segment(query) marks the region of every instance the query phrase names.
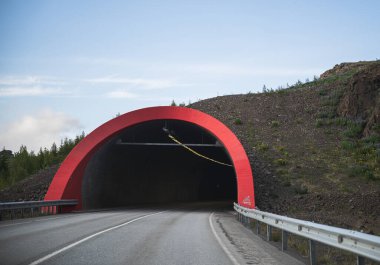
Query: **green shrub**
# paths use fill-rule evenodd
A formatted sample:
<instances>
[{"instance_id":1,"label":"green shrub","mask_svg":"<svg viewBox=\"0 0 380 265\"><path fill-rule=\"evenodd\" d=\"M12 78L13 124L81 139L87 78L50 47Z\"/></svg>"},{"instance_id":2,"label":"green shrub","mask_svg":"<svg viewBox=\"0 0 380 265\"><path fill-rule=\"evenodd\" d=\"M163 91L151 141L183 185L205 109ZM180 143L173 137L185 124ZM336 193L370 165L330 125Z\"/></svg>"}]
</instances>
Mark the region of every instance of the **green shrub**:
<instances>
[{"instance_id":1,"label":"green shrub","mask_svg":"<svg viewBox=\"0 0 380 265\"><path fill-rule=\"evenodd\" d=\"M257 149L261 151L267 151L269 149L269 145L265 143L261 142L263 143L258 144Z\"/></svg>"},{"instance_id":2,"label":"green shrub","mask_svg":"<svg viewBox=\"0 0 380 265\"><path fill-rule=\"evenodd\" d=\"M348 169L348 176L351 177L364 177L369 180L374 180L376 179L375 176L369 166L365 165L354 165L354 166Z\"/></svg>"},{"instance_id":3,"label":"green shrub","mask_svg":"<svg viewBox=\"0 0 380 265\"><path fill-rule=\"evenodd\" d=\"M280 168L276 170L276 173L280 175L287 175L289 173L287 169L283 168Z\"/></svg>"},{"instance_id":4,"label":"green shrub","mask_svg":"<svg viewBox=\"0 0 380 265\"><path fill-rule=\"evenodd\" d=\"M242 123L241 119L237 118L236 120L235 118L234 124L237 125L241 125Z\"/></svg>"},{"instance_id":5,"label":"green shrub","mask_svg":"<svg viewBox=\"0 0 380 265\"><path fill-rule=\"evenodd\" d=\"M353 122L348 124L348 128L344 131L343 135L349 138L355 138L359 137L362 131L362 125L359 123L353 123Z\"/></svg>"},{"instance_id":6,"label":"green shrub","mask_svg":"<svg viewBox=\"0 0 380 265\"><path fill-rule=\"evenodd\" d=\"M271 121L271 127L275 128L279 126L280 124L278 121L274 120L275 121Z\"/></svg>"},{"instance_id":7,"label":"green shrub","mask_svg":"<svg viewBox=\"0 0 380 265\"><path fill-rule=\"evenodd\" d=\"M327 90L323 89L324 90L320 90L319 93L320 96L326 96L327 94Z\"/></svg>"},{"instance_id":8,"label":"green shrub","mask_svg":"<svg viewBox=\"0 0 380 265\"><path fill-rule=\"evenodd\" d=\"M362 142L366 143L370 143L375 144L380 142L380 136L378 135L372 135L368 136L362 139Z\"/></svg>"},{"instance_id":9,"label":"green shrub","mask_svg":"<svg viewBox=\"0 0 380 265\"><path fill-rule=\"evenodd\" d=\"M307 106L308 107L305 107L304 111L309 114L312 114L313 113L313 109L312 108Z\"/></svg>"},{"instance_id":10,"label":"green shrub","mask_svg":"<svg viewBox=\"0 0 380 265\"><path fill-rule=\"evenodd\" d=\"M308 193L308 188L306 186L302 185L300 186L296 186L295 189L295 193L298 194L303 195Z\"/></svg>"},{"instance_id":11,"label":"green shrub","mask_svg":"<svg viewBox=\"0 0 380 265\"><path fill-rule=\"evenodd\" d=\"M315 127L316 126L318 128L323 126L324 124L324 123L323 119L316 119Z\"/></svg>"},{"instance_id":12,"label":"green shrub","mask_svg":"<svg viewBox=\"0 0 380 265\"><path fill-rule=\"evenodd\" d=\"M373 144L369 143L371 144L366 144L362 145L356 150L356 154L359 155L364 156L369 155L375 152L376 150Z\"/></svg>"},{"instance_id":13,"label":"green shrub","mask_svg":"<svg viewBox=\"0 0 380 265\"><path fill-rule=\"evenodd\" d=\"M284 159L281 158L277 159L273 162L276 162L274 163L280 166L284 166L288 164L288 162Z\"/></svg>"},{"instance_id":14,"label":"green shrub","mask_svg":"<svg viewBox=\"0 0 380 265\"><path fill-rule=\"evenodd\" d=\"M346 118L336 118L335 121L335 125L342 126L346 126L348 122L348 119Z\"/></svg>"},{"instance_id":15,"label":"green shrub","mask_svg":"<svg viewBox=\"0 0 380 265\"><path fill-rule=\"evenodd\" d=\"M282 183L284 187L290 187L291 186L291 182L288 180L287 180Z\"/></svg>"},{"instance_id":16,"label":"green shrub","mask_svg":"<svg viewBox=\"0 0 380 265\"><path fill-rule=\"evenodd\" d=\"M350 141L345 140L341 142L341 147L346 150L354 150L356 147L356 143L355 143L351 141Z\"/></svg>"}]
</instances>

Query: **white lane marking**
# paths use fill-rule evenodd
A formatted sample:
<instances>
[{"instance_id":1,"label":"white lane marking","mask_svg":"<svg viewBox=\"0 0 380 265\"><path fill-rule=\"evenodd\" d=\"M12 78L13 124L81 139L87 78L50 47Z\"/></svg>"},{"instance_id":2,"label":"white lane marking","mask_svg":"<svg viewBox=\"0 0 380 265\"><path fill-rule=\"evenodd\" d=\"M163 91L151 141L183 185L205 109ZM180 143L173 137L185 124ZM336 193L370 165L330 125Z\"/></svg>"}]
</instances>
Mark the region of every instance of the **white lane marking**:
<instances>
[{"instance_id":1,"label":"white lane marking","mask_svg":"<svg viewBox=\"0 0 380 265\"><path fill-rule=\"evenodd\" d=\"M240 265L233 255L231 253L223 243L221 239L218 235L216 231L212 222L212 217L214 214L214 212L212 212L209 217L209 223L212 231L219 244L223 250L229 258L234 265Z\"/></svg>"},{"instance_id":2,"label":"white lane marking","mask_svg":"<svg viewBox=\"0 0 380 265\"><path fill-rule=\"evenodd\" d=\"M102 234L129 224L142 219L145 218L163 213L168 211L163 211L152 214L150 214L139 217L126 222L109 228L96 233L86 237L62 248L47 255L29 264L32 265L36 265L41 263L61 253L78 245L93 238Z\"/></svg>"}]
</instances>

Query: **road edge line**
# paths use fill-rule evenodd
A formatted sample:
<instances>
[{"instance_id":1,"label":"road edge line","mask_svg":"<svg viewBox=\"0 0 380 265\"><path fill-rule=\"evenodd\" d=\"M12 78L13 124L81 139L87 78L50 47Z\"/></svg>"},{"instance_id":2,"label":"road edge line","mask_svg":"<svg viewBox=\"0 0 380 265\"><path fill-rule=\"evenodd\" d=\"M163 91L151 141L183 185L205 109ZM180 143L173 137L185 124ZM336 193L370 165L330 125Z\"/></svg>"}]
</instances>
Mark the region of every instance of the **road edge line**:
<instances>
[{"instance_id":1,"label":"road edge line","mask_svg":"<svg viewBox=\"0 0 380 265\"><path fill-rule=\"evenodd\" d=\"M151 216L156 215L163 213L168 211L163 211L159 212L142 216L139 217L123 223L103 230L86 237L68 245L49 254L37 260L36 260L29 264L30 265L37 265L59 254L76 246L82 243L102 234L127 225L134 222Z\"/></svg>"},{"instance_id":2,"label":"road edge line","mask_svg":"<svg viewBox=\"0 0 380 265\"><path fill-rule=\"evenodd\" d=\"M219 244L225 253L229 258L234 265L240 265L239 263L232 254L223 243L221 239L218 235L216 231L212 222L212 217L214 214L214 212L212 212L209 216L209 223L212 231Z\"/></svg>"}]
</instances>

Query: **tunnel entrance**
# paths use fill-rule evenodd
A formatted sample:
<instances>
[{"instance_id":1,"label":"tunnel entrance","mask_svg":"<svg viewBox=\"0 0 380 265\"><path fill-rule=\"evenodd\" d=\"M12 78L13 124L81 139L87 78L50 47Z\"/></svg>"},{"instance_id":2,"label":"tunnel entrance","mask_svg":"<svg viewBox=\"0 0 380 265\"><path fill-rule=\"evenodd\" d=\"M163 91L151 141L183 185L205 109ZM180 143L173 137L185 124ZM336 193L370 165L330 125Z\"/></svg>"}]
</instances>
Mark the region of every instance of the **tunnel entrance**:
<instances>
[{"instance_id":1,"label":"tunnel entrance","mask_svg":"<svg viewBox=\"0 0 380 265\"><path fill-rule=\"evenodd\" d=\"M224 124L210 115L194 109L182 107L168 106L160 106L140 109L126 113L104 123L84 138L70 153L63 162L54 177L45 196L46 201L52 200L75 199L79 203L75 206L66 207L64 211L80 210L84 208L92 208L150 202L157 202L158 197L162 201L184 201L214 199L220 198L219 194L228 197L232 197L239 204L249 208L255 208L253 176L249 160L244 148L234 133ZM219 165L211 165L209 161L196 160L188 154L172 151L174 147L162 132L162 125L164 121L172 123L166 127L174 131L179 139L186 144L196 143L203 138L203 143L209 146L193 146L194 149L199 148L212 158L227 161L233 165L233 169ZM191 183L188 177L192 171L191 178L199 181ZM148 143L149 140L153 143L144 147L143 143ZM140 150L135 152L128 152L133 148ZM216 139L221 143L222 147L217 146ZM158 181L157 175L165 177ZM162 148L159 152L153 147ZM227 175L234 176L228 180ZM229 181L230 185L223 185ZM216 183L212 184L213 179Z\"/></svg>"},{"instance_id":2,"label":"tunnel entrance","mask_svg":"<svg viewBox=\"0 0 380 265\"><path fill-rule=\"evenodd\" d=\"M215 136L201 127L192 123L179 120L164 119L143 122L124 129L101 146L92 156L85 169L82 182L82 203L84 209L111 207L150 203L185 202L219 200L235 200L237 196L237 187L235 171L233 167L219 164L201 157L188 150L168 137L168 134L172 135L181 142L195 151L205 156L226 164L232 165L232 161L224 147Z\"/></svg>"}]
</instances>

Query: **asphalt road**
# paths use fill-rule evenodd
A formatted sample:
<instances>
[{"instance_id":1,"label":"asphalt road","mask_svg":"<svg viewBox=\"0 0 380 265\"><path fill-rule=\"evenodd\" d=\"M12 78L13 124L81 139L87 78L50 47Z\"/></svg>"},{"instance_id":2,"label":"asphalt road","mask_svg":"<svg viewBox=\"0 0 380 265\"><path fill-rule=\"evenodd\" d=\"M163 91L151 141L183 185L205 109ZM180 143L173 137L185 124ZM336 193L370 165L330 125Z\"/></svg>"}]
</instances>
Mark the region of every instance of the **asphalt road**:
<instances>
[{"instance_id":1,"label":"asphalt road","mask_svg":"<svg viewBox=\"0 0 380 265\"><path fill-rule=\"evenodd\" d=\"M238 255L245 254L240 250L233 249L237 244L228 240L226 229L222 229L222 217L216 214L228 214L222 209L220 204L192 204L173 207L159 208L120 209L94 212L68 214L11 221L0 222L0 264L163 264L236 264L247 263ZM237 226L231 234L235 233L241 226L231 217L229 221L232 225L224 224L224 226ZM276 264L276 260L274 263L266 262L266 264ZM243 237L238 235L239 239Z\"/></svg>"}]
</instances>

